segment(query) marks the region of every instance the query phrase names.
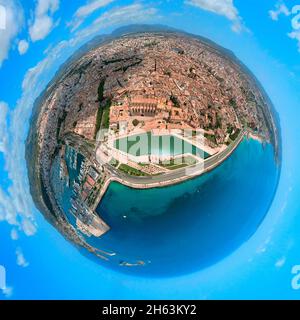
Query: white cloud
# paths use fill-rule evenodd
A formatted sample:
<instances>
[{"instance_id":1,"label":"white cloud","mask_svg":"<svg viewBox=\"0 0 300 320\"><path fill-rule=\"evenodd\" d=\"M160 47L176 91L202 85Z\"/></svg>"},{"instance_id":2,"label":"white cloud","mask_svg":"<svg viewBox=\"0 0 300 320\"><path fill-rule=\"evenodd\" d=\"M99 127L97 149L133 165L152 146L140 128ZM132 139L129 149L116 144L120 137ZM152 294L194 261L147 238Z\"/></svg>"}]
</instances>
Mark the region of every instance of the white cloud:
<instances>
[{"instance_id":1,"label":"white cloud","mask_svg":"<svg viewBox=\"0 0 300 320\"><path fill-rule=\"evenodd\" d=\"M84 5L78 8L74 15L73 20L68 24L72 27L72 31L76 30L83 22L86 18L96 11L110 4L116 0L90 0Z\"/></svg>"},{"instance_id":2,"label":"white cloud","mask_svg":"<svg viewBox=\"0 0 300 320\"><path fill-rule=\"evenodd\" d=\"M283 3L280 2L275 5L275 9L269 11L270 18L275 21L278 21L279 16L282 14L286 16L289 16L291 13L287 7L284 3Z\"/></svg>"},{"instance_id":3,"label":"white cloud","mask_svg":"<svg viewBox=\"0 0 300 320\"><path fill-rule=\"evenodd\" d=\"M0 101L0 152L2 152L6 149L7 141L7 123L8 105L4 102Z\"/></svg>"},{"instance_id":4,"label":"white cloud","mask_svg":"<svg viewBox=\"0 0 300 320\"><path fill-rule=\"evenodd\" d=\"M12 181L13 185L9 190L8 193L1 189L0 190L0 221L5 221L11 225L17 226L28 236L33 235L36 231L36 226L34 222L34 218L30 209L30 205L31 201L30 196L27 191L25 186L21 185L22 180L21 176L18 181ZM8 176L12 177L11 172ZM24 204L24 207L21 206Z\"/></svg>"},{"instance_id":5,"label":"white cloud","mask_svg":"<svg viewBox=\"0 0 300 320\"><path fill-rule=\"evenodd\" d=\"M75 35L75 42L99 33L100 30L114 26L119 26L125 24L135 23L139 23L149 21L155 17L157 17L157 8L145 6L140 3L135 3L127 6L116 7L104 13L99 17L88 27L82 30L78 31Z\"/></svg>"},{"instance_id":6,"label":"white cloud","mask_svg":"<svg viewBox=\"0 0 300 320\"><path fill-rule=\"evenodd\" d=\"M27 219L23 219L22 224L21 222L21 227L24 232L27 236L31 236L35 234L36 232L36 226L31 220Z\"/></svg>"},{"instance_id":7,"label":"white cloud","mask_svg":"<svg viewBox=\"0 0 300 320\"><path fill-rule=\"evenodd\" d=\"M0 5L0 30L4 30L6 27L6 21L7 23L6 19L7 21L6 8L2 5Z\"/></svg>"},{"instance_id":8,"label":"white cloud","mask_svg":"<svg viewBox=\"0 0 300 320\"><path fill-rule=\"evenodd\" d=\"M297 40L298 51L300 52L300 30L297 30L293 31L289 33L288 32L288 36L292 39Z\"/></svg>"},{"instance_id":9,"label":"white cloud","mask_svg":"<svg viewBox=\"0 0 300 320\"><path fill-rule=\"evenodd\" d=\"M76 11L75 16L80 17L85 17L89 15L95 11L96 10L109 4L113 2L115 0L94 0L90 1L85 5L81 7Z\"/></svg>"},{"instance_id":10,"label":"white cloud","mask_svg":"<svg viewBox=\"0 0 300 320\"><path fill-rule=\"evenodd\" d=\"M29 47L29 43L25 40L21 40L20 42L19 40L18 46L18 50L20 55L24 55L27 51Z\"/></svg>"},{"instance_id":11,"label":"white cloud","mask_svg":"<svg viewBox=\"0 0 300 320\"><path fill-rule=\"evenodd\" d=\"M0 30L0 67L5 59L7 59L9 51L13 42L13 41L22 28L23 22L23 11L17 1L13 0L0 0L1 11L0 20L1 27Z\"/></svg>"},{"instance_id":12,"label":"white cloud","mask_svg":"<svg viewBox=\"0 0 300 320\"><path fill-rule=\"evenodd\" d=\"M0 188L0 221L5 221L12 225L16 226L28 236L33 235L36 231L36 226L33 215L31 198L26 181L27 174L24 165L24 160L25 148L24 143L25 132L24 117L26 113L24 105L22 105L22 110L17 108L13 112L9 112L8 105L4 102L0 102L0 152L4 153L6 167L5 168L11 181L11 184L7 191ZM10 127L7 123L7 116L10 115Z\"/></svg>"},{"instance_id":13,"label":"white cloud","mask_svg":"<svg viewBox=\"0 0 300 320\"><path fill-rule=\"evenodd\" d=\"M194 6L213 13L223 16L232 21L232 29L234 32L238 32L242 31L243 27L241 18L237 9L234 5L233 0L186 0L185 3L189 5Z\"/></svg>"},{"instance_id":14,"label":"white cloud","mask_svg":"<svg viewBox=\"0 0 300 320\"><path fill-rule=\"evenodd\" d=\"M157 9L149 7L144 7L141 3L137 3L131 5L122 7L118 7L106 12L101 16L95 20L93 24L100 27L105 28L115 25L120 25L126 23L145 21L152 18L157 13Z\"/></svg>"},{"instance_id":15,"label":"white cloud","mask_svg":"<svg viewBox=\"0 0 300 320\"><path fill-rule=\"evenodd\" d=\"M292 14L294 14L295 15L292 20L292 26L294 30L299 30L300 28L300 5L295 5L292 9Z\"/></svg>"},{"instance_id":16,"label":"white cloud","mask_svg":"<svg viewBox=\"0 0 300 320\"><path fill-rule=\"evenodd\" d=\"M35 9L34 18L29 28L29 32L31 39L33 42L37 41L42 40L47 37L47 36L52 30L56 24L53 17L54 13L59 9L59 4L60 0L37 0L37 4Z\"/></svg>"},{"instance_id":17,"label":"white cloud","mask_svg":"<svg viewBox=\"0 0 300 320\"><path fill-rule=\"evenodd\" d=\"M300 53L300 12L300 5L295 5L292 9L292 14L296 14L295 15L291 22L293 30L292 32L288 33L288 35L291 39L295 39L297 42L298 50Z\"/></svg>"},{"instance_id":18,"label":"white cloud","mask_svg":"<svg viewBox=\"0 0 300 320\"><path fill-rule=\"evenodd\" d=\"M18 231L14 228L11 230L11 239L15 241L19 239Z\"/></svg>"},{"instance_id":19,"label":"white cloud","mask_svg":"<svg viewBox=\"0 0 300 320\"><path fill-rule=\"evenodd\" d=\"M280 268L284 266L286 262L286 258L284 257L280 258L280 259L276 261L275 266L278 268Z\"/></svg>"},{"instance_id":20,"label":"white cloud","mask_svg":"<svg viewBox=\"0 0 300 320\"><path fill-rule=\"evenodd\" d=\"M300 53L300 5L294 5L291 10L281 1L280 1L275 5L275 9L269 11L270 18L275 21L278 21L280 15L283 15L287 17L293 15L295 16L291 19L291 23L292 31L288 33L287 32L288 37L297 41L298 50Z\"/></svg>"},{"instance_id":21,"label":"white cloud","mask_svg":"<svg viewBox=\"0 0 300 320\"><path fill-rule=\"evenodd\" d=\"M13 292L13 288L11 287L7 287L3 289L2 290L3 294L7 297L5 298L10 298L12 296Z\"/></svg>"},{"instance_id":22,"label":"white cloud","mask_svg":"<svg viewBox=\"0 0 300 320\"><path fill-rule=\"evenodd\" d=\"M17 264L18 266L25 267L29 266L29 264L26 260L22 251L20 248L17 248L16 252Z\"/></svg>"}]
</instances>

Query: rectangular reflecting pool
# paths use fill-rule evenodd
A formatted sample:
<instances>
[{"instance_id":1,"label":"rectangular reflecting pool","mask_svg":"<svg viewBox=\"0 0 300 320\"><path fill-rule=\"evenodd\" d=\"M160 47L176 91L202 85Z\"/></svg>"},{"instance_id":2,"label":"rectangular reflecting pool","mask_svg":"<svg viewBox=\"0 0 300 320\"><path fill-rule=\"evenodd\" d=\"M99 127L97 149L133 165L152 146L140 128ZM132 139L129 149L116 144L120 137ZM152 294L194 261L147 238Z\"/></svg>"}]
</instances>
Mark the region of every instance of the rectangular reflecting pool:
<instances>
[{"instance_id":1,"label":"rectangular reflecting pool","mask_svg":"<svg viewBox=\"0 0 300 320\"><path fill-rule=\"evenodd\" d=\"M127 153L133 156L145 156L150 155L168 157L174 157L185 154L192 154L203 159L210 157L210 155L201 149L189 142L176 136L172 135L154 135L150 132L125 137L118 139L114 142L114 147L119 150L123 152Z\"/></svg>"}]
</instances>

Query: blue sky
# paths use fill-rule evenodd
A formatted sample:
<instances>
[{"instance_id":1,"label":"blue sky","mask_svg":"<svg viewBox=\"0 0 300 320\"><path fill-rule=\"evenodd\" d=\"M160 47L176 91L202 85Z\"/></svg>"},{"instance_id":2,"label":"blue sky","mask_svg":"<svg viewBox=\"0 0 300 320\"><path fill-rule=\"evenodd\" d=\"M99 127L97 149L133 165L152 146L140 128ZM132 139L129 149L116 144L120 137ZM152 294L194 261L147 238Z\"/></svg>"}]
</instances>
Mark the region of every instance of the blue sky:
<instances>
[{"instance_id":1,"label":"blue sky","mask_svg":"<svg viewBox=\"0 0 300 320\"><path fill-rule=\"evenodd\" d=\"M76 0L71 1L63 0L0 0L0 7L5 8L5 14L0 10L0 239L0 264L7 268L7 288L0 291L0 298L204 298L300 298L300 291L292 289L291 283L293 276L290 271L294 265L300 264L299 235L300 219L297 215L299 208L300 183L296 179L298 172L299 142L300 62L300 26L297 17L298 10L296 1L188 0L150 1ZM24 144L33 103L60 65L73 52L88 40L98 34L111 32L115 27L132 23L160 23L205 36L230 49L251 69L261 82L272 100L280 116L283 139L283 154L282 173L277 193L269 213L255 235L238 250L215 266L195 274L174 279L154 280L140 279L109 272L85 258L49 225L34 208L29 192L24 157ZM159 280L160 292L156 290Z\"/></svg>"}]
</instances>

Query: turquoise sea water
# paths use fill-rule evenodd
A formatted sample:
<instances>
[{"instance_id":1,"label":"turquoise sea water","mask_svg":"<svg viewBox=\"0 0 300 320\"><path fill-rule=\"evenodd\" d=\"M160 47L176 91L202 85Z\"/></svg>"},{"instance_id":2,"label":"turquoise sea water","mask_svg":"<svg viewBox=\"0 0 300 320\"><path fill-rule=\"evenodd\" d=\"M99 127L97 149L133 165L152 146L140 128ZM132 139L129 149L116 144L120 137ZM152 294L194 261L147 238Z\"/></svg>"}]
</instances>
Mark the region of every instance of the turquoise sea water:
<instances>
[{"instance_id":1,"label":"turquoise sea water","mask_svg":"<svg viewBox=\"0 0 300 320\"><path fill-rule=\"evenodd\" d=\"M169 276L194 272L211 265L225 257L236 249L250 237L257 229L267 212L272 201L277 185L279 173L279 167L275 161L272 145L263 145L257 141L245 139L230 157L218 167L212 171L204 175L177 185L161 188L142 190L132 189L117 183L111 184L97 209L98 213L112 229L100 238L93 237L89 238L84 236L87 242L96 248L117 253L107 262L81 249L83 253L99 263L122 272L127 272L145 276ZM63 181L59 179L59 162L56 161L52 171L52 180L57 197L70 223L75 227L75 219L69 212L73 181L77 179L81 163L83 159L82 155L77 154L77 167L71 168L75 155L73 149L67 148L66 159L69 168L70 180L70 187ZM131 267L119 265L125 262L131 264ZM146 265L135 265L140 261L144 261Z\"/></svg>"},{"instance_id":2,"label":"turquoise sea water","mask_svg":"<svg viewBox=\"0 0 300 320\"><path fill-rule=\"evenodd\" d=\"M244 140L233 154L216 169L202 176L177 185L158 189L140 190L132 189L117 183L112 183L97 209L102 218L110 225L111 230L100 239L94 238L90 240L91 244L100 248L109 249L117 253L114 263L104 263L104 264L122 271L151 276L169 276L193 272L211 265L225 257L241 245L255 232L265 216L272 201L277 185L279 174L279 167L275 162L273 149L271 145L263 145L253 140ZM129 267L119 266L116 260L134 263L139 260L146 261L146 266Z\"/></svg>"}]
</instances>

